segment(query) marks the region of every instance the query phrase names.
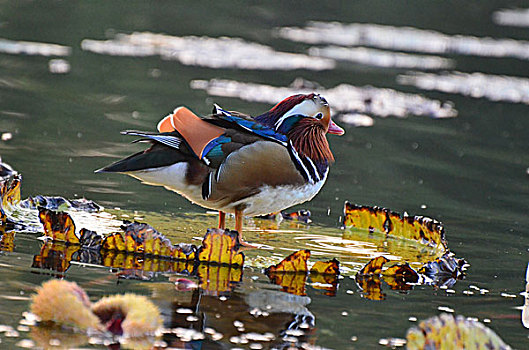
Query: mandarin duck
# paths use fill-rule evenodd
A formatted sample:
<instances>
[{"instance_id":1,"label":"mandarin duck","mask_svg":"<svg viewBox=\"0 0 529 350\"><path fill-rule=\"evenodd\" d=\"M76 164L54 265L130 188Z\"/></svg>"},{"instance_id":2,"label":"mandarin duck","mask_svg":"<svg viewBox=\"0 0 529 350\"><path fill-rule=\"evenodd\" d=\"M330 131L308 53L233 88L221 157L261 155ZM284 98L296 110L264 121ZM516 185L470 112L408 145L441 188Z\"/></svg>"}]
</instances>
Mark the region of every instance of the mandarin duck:
<instances>
[{"instance_id":1,"label":"mandarin duck","mask_svg":"<svg viewBox=\"0 0 529 350\"><path fill-rule=\"evenodd\" d=\"M254 118L238 112L227 111L216 105L212 115L199 117L185 107L179 107L157 124L158 132L125 131L121 134L141 137L134 142L148 142L152 145L147 149L95 171L125 173L151 185L162 186L178 193L194 203L206 208L219 211L219 228L225 229L225 213L233 213L235 217L235 228L243 245L248 245L242 239L242 216L258 216L280 211L294 205L310 200L319 192L326 180L330 165L334 160L325 133L342 135L345 131L331 120L329 104L322 96L313 93L293 95L280 102L268 111Z\"/></svg>"}]
</instances>

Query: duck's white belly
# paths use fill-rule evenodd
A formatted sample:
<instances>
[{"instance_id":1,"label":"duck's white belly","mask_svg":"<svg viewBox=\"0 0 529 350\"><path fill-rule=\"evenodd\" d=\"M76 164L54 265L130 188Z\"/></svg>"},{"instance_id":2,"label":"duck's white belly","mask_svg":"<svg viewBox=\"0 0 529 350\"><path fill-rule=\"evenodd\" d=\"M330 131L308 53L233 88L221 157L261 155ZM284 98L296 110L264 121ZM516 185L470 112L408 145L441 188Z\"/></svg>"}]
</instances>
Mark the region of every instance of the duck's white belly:
<instances>
[{"instance_id":1,"label":"duck's white belly","mask_svg":"<svg viewBox=\"0 0 529 350\"><path fill-rule=\"evenodd\" d=\"M187 163L183 162L164 167L127 173L149 185L162 186L170 190L178 193L192 202L209 209L223 211L229 213L234 213L236 207L245 207L243 214L249 216L265 215L271 213L280 211L297 204L302 203L311 199L320 191L326 180L328 170L324 175L323 179L316 183L310 183L300 186L287 185L281 186L262 186L257 194L232 203L221 205L221 203L204 200L202 197L202 185L188 185L185 176L187 172Z\"/></svg>"}]
</instances>

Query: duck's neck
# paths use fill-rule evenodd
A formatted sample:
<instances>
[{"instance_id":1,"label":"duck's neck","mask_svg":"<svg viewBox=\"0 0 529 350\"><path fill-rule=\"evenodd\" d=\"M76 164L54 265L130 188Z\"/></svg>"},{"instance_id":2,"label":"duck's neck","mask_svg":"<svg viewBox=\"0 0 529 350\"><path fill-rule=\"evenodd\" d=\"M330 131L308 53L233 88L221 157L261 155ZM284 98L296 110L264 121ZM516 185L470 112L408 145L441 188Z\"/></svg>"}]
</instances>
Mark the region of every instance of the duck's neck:
<instances>
[{"instance_id":1,"label":"duck's neck","mask_svg":"<svg viewBox=\"0 0 529 350\"><path fill-rule=\"evenodd\" d=\"M325 131L321 125L313 122L309 119L302 119L291 128L286 134L292 143L297 152L310 158L314 162L319 165L319 164L327 166L330 163L334 162L334 158L325 135Z\"/></svg>"}]
</instances>

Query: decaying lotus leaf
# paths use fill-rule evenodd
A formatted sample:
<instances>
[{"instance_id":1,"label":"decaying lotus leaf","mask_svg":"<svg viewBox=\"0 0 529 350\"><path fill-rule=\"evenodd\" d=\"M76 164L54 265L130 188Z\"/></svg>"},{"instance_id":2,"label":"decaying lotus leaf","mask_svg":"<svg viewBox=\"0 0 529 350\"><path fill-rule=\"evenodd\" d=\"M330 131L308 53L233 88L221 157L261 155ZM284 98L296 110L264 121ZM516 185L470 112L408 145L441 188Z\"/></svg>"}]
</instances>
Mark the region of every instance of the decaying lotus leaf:
<instances>
[{"instance_id":1,"label":"decaying lotus leaf","mask_svg":"<svg viewBox=\"0 0 529 350\"><path fill-rule=\"evenodd\" d=\"M285 272L275 271L266 271L267 276L270 278L271 282L282 287L282 291L292 294L300 296L306 296L305 285L307 280L307 276L306 272L300 273Z\"/></svg>"},{"instance_id":2,"label":"decaying lotus leaf","mask_svg":"<svg viewBox=\"0 0 529 350\"><path fill-rule=\"evenodd\" d=\"M363 275L377 275L381 273L383 265L389 261L390 260L383 256L379 256L379 257L374 258L367 263L358 273L358 274Z\"/></svg>"},{"instance_id":3,"label":"decaying lotus leaf","mask_svg":"<svg viewBox=\"0 0 529 350\"><path fill-rule=\"evenodd\" d=\"M2 231L2 227L0 224L0 251L12 252L14 249L14 243L15 231Z\"/></svg>"},{"instance_id":4,"label":"decaying lotus leaf","mask_svg":"<svg viewBox=\"0 0 529 350\"><path fill-rule=\"evenodd\" d=\"M311 286L315 289L323 290L325 295L330 296L335 296L337 291L338 283L338 275L327 274L313 273L311 269L310 277L312 284Z\"/></svg>"},{"instance_id":5,"label":"decaying lotus leaf","mask_svg":"<svg viewBox=\"0 0 529 350\"><path fill-rule=\"evenodd\" d=\"M312 267L310 270L311 274L314 273L328 275L335 275L339 274L339 261L335 258L326 262L321 261L317 261Z\"/></svg>"},{"instance_id":6,"label":"decaying lotus leaf","mask_svg":"<svg viewBox=\"0 0 529 350\"><path fill-rule=\"evenodd\" d=\"M276 273L282 273L286 272L291 273L296 273L301 272L305 273L308 271L307 262L310 256L310 250L300 250L288 256L279 263L273 266L268 267L265 271L267 273L271 272Z\"/></svg>"},{"instance_id":7,"label":"decaying lotus leaf","mask_svg":"<svg viewBox=\"0 0 529 350\"><path fill-rule=\"evenodd\" d=\"M357 205L346 202L344 209L344 219L343 223L345 227L353 227L359 229L369 230L369 232L377 232L396 237L408 239L433 247L442 249L444 251L447 247L443 225L439 222L433 219L422 216L409 216L406 214L403 216L384 208Z\"/></svg>"},{"instance_id":8,"label":"decaying lotus leaf","mask_svg":"<svg viewBox=\"0 0 529 350\"><path fill-rule=\"evenodd\" d=\"M310 270L310 278L312 282L312 287L316 289L324 290L326 295L331 296L335 296L337 291L339 268L339 261L335 258L326 262L318 261L314 264Z\"/></svg>"},{"instance_id":9,"label":"decaying lotus leaf","mask_svg":"<svg viewBox=\"0 0 529 350\"><path fill-rule=\"evenodd\" d=\"M409 290L413 288L413 283L417 283L419 279L419 275L416 271L412 269L408 263L402 264L397 264L390 267L383 272L383 278L385 282L389 285L391 289L404 291Z\"/></svg>"},{"instance_id":10,"label":"decaying lotus leaf","mask_svg":"<svg viewBox=\"0 0 529 350\"><path fill-rule=\"evenodd\" d=\"M512 348L504 343L502 339L493 331L477 321L460 316L455 317L449 314L442 314L439 316L435 316L421 322L418 327L413 327L408 330L407 335L407 349L414 350L439 349L482 349L505 350Z\"/></svg>"},{"instance_id":11,"label":"decaying lotus leaf","mask_svg":"<svg viewBox=\"0 0 529 350\"><path fill-rule=\"evenodd\" d=\"M380 276L376 275L365 275L357 274L355 277L356 282L361 289L362 289L361 296L366 299L378 301L386 299L386 295L382 292Z\"/></svg>"},{"instance_id":12,"label":"decaying lotus leaf","mask_svg":"<svg viewBox=\"0 0 529 350\"><path fill-rule=\"evenodd\" d=\"M461 277L464 273L464 268L467 263L465 259L459 258L455 258L454 254L450 252L446 252L443 256L437 258L433 261L427 263L423 265L419 271L419 273L424 274L433 279L437 276L445 275L457 279Z\"/></svg>"},{"instance_id":13,"label":"decaying lotus leaf","mask_svg":"<svg viewBox=\"0 0 529 350\"><path fill-rule=\"evenodd\" d=\"M198 251L198 260L202 262L218 264L243 266L244 260L244 255L242 252L238 252L240 245L238 233L235 231L216 229L208 229L201 246Z\"/></svg>"},{"instance_id":14,"label":"decaying lotus leaf","mask_svg":"<svg viewBox=\"0 0 529 350\"><path fill-rule=\"evenodd\" d=\"M307 261L310 256L310 250L300 250L288 256L279 263L269 267L265 270L265 274L270 278L273 283L282 286L282 290L288 293L301 296L306 295L305 290L305 285L307 278L308 267L307 266Z\"/></svg>"},{"instance_id":15,"label":"decaying lotus leaf","mask_svg":"<svg viewBox=\"0 0 529 350\"><path fill-rule=\"evenodd\" d=\"M204 263L199 263L197 270L197 274L199 278L199 285L201 289L205 291L210 295L219 295L233 290L237 283L241 282L242 278L242 265L234 266Z\"/></svg>"},{"instance_id":16,"label":"decaying lotus leaf","mask_svg":"<svg viewBox=\"0 0 529 350\"><path fill-rule=\"evenodd\" d=\"M47 242L43 242L40 253L34 256L32 264L32 268L37 268L55 271L59 273L66 272L70 266L73 259L74 254L78 252L80 248L78 245L69 245L62 242L55 242L49 241Z\"/></svg>"},{"instance_id":17,"label":"decaying lotus leaf","mask_svg":"<svg viewBox=\"0 0 529 350\"><path fill-rule=\"evenodd\" d=\"M57 212L45 209L39 209L39 218L44 228L44 235L51 238L55 241L61 241L70 244L79 244L79 238L75 232L75 224L69 215L64 212Z\"/></svg>"},{"instance_id":18,"label":"decaying lotus leaf","mask_svg":"<svg viewBox=\"0 0 529 350\"><path fill-rule=\"evenodd\" d=\"M123 252L125 251L125 242L121 233L115 233L108 236L103 240L102 247L103 249L108 250Z\"/></svg>"},{"instance_id":19,"label":"decaying lotus leaf","mask_svg":"<svg viewBox=\"0 0 529 350\"><path fill-rule=\"evenodd\" d=\"M10 206L20 202L20 193L21 177L18 173L9 178L0 179L0 191L1 203L3 208L7 208Z\"/></svg>"},{"instance_id":20,"label":"decaying lotus leaf","mask_svg":"<svg viewBox=\"0 0 529 350\"><path fill-rule=\"evenodd\" d=\"M194 245L184 244L173 246L169 239L149 225L148 224L135 222L133 223L126 221L122 227L124 233L115 233L108 236L103 239L101 246L104 250L132 253L147 256L157 256L181 260L195 260L196 248Z\"/></svg>"}]
</instances>

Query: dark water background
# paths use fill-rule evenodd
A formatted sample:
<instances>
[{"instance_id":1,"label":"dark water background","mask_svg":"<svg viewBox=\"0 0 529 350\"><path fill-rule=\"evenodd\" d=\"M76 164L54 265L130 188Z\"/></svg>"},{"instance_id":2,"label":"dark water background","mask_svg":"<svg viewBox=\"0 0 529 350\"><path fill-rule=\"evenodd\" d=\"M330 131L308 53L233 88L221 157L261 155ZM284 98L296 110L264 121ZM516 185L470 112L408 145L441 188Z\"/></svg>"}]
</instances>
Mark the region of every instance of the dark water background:
<instances>
[{"instance_id":1,"label":"dark water background","mask_svg":"<svg viewBox=\"0 0 529 350\"><path fill-rule=\"evenodd\" d=\"M373 126L359 129L342 123L347 133L342 137L329 137L336 161L325 187L314 200L301 206L311 210L316 226L302 229L308 233L339 237L339 221L344 201L387 207L400 212L432 216L444 223L450 248L471 263L466 280L456 283L454 295L425 286L406 294L387 290L387 300L376 302L361 298L352 278L341 279L337 297L328 297L309 287L310 310L316 317L316 330L311 342L327 348L376 348L379 338L404 337L411 315L421 319L438 314L437 306L449 306L457 314L491 320L488 325L514 348L526 348L528 333L520 320L525 271L528 259L529 147L529 105L424 90L397 82L397 76L408 70L341 62L332 70L264 70L218 69L185 65L158 57L126 57L103 55L81 50L82 39L105 40L116 33L151 32L182 36L236 37L272 47L279 51L305 53L310 45L277 37L275 28L289 26L304 27L308 21L382 24L435 30L446 34L529 40L529 29L497 25L491 20L494 10L524 6L523 1L449 1L437 2L407 1L303 2L269 1L265 3L237 1L194 2L84 1L20 1L0 1L0 37L4 39L54 43L71 47L71 54L65 58L72 67L68 74L52 74L48 69L49 57L0 53L0 133L12 133L12 140L0 141L1 158L23 174L22 197L39 194L89 198L107 207L140 212L147 222L164 222L162 232L180 238L200 236L204 228L215 224L214 216L203 216L204 210L165 190L143 185L122 175L96 175L92 171L136 149L118 132L128 128L152 130L159 119L183 103L201 115L210 112L213 101L228 108L256 114L270 108L270 104L255 103L236 98L208 96L207 92L190 89L190 80L216 78L286 87L298 76L330 88L342 83L390 88L453 103L459 114L456 118L438 119L421 116L376 118ZM0 255L0 323L16 325L15 318L28 307L27 294L49 276L30 270L32 255L40 249L35 236L17 237L15 252ZM447 53L441 56L455 60L455 71L529 78L528 60ZM126 282L118 284L106 270L73 266L67 278L82 283L92 296L132 290L147 293L157 284ZM467 296L461 292L473 284L491 291L485 295ZM0 335L3 345L13 346L13 341ZM288 235L277 239L294 246ZM514 299L499 296L503 292L518 295ZM195 219L181 221L186 214ZM158 283L163 284L167 278L159 277ZM154 219L161 212L164 219Z\"/></svg>"}]
</instances>

